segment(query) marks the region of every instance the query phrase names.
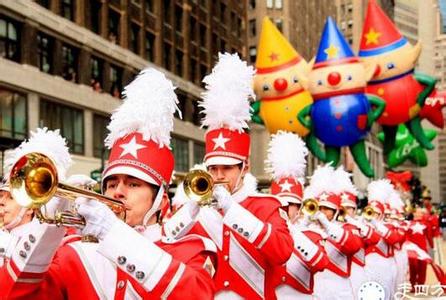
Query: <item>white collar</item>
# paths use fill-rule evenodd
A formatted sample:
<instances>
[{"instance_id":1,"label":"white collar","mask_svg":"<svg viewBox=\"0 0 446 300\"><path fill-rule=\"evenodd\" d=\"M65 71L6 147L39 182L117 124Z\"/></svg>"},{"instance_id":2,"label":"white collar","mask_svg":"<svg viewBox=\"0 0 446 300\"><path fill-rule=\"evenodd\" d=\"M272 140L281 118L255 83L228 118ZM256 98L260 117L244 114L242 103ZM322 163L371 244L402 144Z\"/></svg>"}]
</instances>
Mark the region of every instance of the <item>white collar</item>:
<instances>
[{"instance_id":1,"label":"white collar","mask_svg":"<svg viewBox=\"0 0 446 300\"><path fill-rule=\"evenodd\" d=\"M234 193L232 195L233 200L239 203L246 199L247 197L256 193L256 185L251 183L252 179L252 175L248 173L247 172L244 179L241 187Z\"/></svg>"}]
</instances>

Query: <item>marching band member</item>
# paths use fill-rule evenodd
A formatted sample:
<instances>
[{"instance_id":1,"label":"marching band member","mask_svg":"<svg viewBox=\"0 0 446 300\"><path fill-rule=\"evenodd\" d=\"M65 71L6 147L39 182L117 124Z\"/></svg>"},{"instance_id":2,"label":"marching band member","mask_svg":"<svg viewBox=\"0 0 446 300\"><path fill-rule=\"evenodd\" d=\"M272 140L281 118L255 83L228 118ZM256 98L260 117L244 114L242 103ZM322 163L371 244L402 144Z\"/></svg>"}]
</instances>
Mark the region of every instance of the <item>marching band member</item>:
<instances>
[{"instance_id":1,"label":"marching band member","mask_svg":"<svg viewBox=\"0 0 446 300\"><path fill-rule=\"evenodd\" d=\"M341 191L335 178L334 170L331 166L327 165L322 167L318 167L311 178L310 184L305 191L305 198L316 198L318 201L319 211L314 214L312 219L317 220L310 227L325 240L324 248L329 260L329 264L323 271L316 274L315 279L314 294L320 299L354 299L353 292L349 279L352 259L353 255L360 249L361 245L360 238L352 233L348 226L336 221L337 216L341 207Z\"/></svg>"},{"instance_id":2,"label":"marching band member","mask_svg":"<svg viewBox=\"0 0 446 300\"><path fill-rule=\"evenodd\" d=\"M250 119L249 97L254 97L252 86L254 70L244 62L235 54L219 54L219 61L210 75L205 77L206 89L201 105L204 109L205 116L201 124L208 128L205 136L206 148L204 163L214 180L227 182L226 186L218 185L214 188L213 196L217 202L217 209L210 207L199 208L193 204L184 205L166 224L165 231L167 235L173 238L184 235L189 229L191 225L195 225L191 231L211 238L218 247L218 266L214 280L217 290L216 299L263 299L269 295L274 295L274 291L267 290L271 285L267 280L272 280L274 267L284 264L289 258L293 250L293 241L288 229L286 220L281 216L280 209L282 205L278 198L268 195L258 194L246 181L249 168L250 136L245 130ZM196 216L197 223L193 224Z\"/></svg>"},{"instance_id":3,"label":"marching band member","mask_svg":"<svg viewBox=\"0 0 446 300\"><path fill-rule=\"evenodd\" d=\"M102 189L106 195L122 202L126 210L125 225L103 202L77 198L78 212L85 220L86 225L82 229L82 234L96 236L100 243L91 243L78 241L59 246L65 233L65 228L47 224L36 224L25 234L15 250L9 263L0 274L0 296L7 298L58 299L126 299L159 298L179 299L189 298L212 299L214 293L211 275L205 269L212 261L215 245L209 240L196 236L189 236L174 242L161 239L161 227L156 223L160 204L174 167L174 157L168 146L173 125L173 114L176 110L177 99L171 82L160 72L153 69L145 69L125 89L125 101L113 114L106 143L111 149L109 161L103 175ZM67 201L59 197L58 202Z\"/></svg>"},{"instance_id":4,"label":"marching band member","mask_svg":"<svg viewBox=\"0 0 446 300\"><path fill-rule=\"evenodd\" d=\"M366 262L365 271L370 280L375 281L382 285L385 291L386 299L390 299L393 297L395 284L396 280L397 270L396 264L393 258L393 246L399 239L399 234L391 224L384 222L385 204L393 190L393 187L388 179L382 179L371 182L368 186L368 194L369 206L374 210L374 215L371 223L381 236L379 242L375 245L370 246L366 248Z\"/></svg>"},{"instance_id":5,"label":"marching band member","mask_svg":"<svg viewBox=\"0 0 446 300\"><path fill-rule=\"evenodd\" d=\"M328 265L328 259L318 237L311 233L306 226L301 225L297 221L299 214L299 210L302 203L303 189L301 182L305 174L306 164L306 158L308 151L303 141L295 134L282 131L278 131L277 134L273 135L269 145L267 163L268 167L266 171L272 174L273 180L271 186L271 193L279 197L283 201L288 213L289 220L288 225L294 241L294 250L289 260L284 265L275 267L273 280L275 295L279 299L313 299L314 274L323 270Z\"/></svg>"},{"instance_id":6,"label":"marching band member","mask_svg":"<svg viewBox=\"0 0 446 300\"><path fill-rule=\"evenodd\" d=\"M349 228L352 233L360 237L361 248L356 252L352 258L350 279L354 295L356 300L359 291L362 284L368 281L369 279L366 275L364 268L365 266L365 251L366 247L376 244L380 238L379 234L369 225L366 224L362 218L356 216L357 210L357 196L358 192L351 180L351 174L345 171L341 165L335 172L335 178L339 186L342 190L341 199L341 206L344 211L344 220L346 223L343 228Z\"/></svg>"}]
</instances>

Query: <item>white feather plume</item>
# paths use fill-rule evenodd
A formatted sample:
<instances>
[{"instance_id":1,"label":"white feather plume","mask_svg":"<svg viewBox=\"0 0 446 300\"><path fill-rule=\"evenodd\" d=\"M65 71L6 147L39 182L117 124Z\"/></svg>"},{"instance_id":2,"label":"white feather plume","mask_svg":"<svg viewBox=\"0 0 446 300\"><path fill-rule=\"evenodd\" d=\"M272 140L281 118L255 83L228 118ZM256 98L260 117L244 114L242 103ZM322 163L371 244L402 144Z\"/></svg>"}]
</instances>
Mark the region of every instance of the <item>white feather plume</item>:
<instances>
[{"instance_id":1,"label":"white feather plume","mask_svg":"<svg viewBox=\"0 0 446 300\"><path fill-rule=\"evenodd\" d=\"M225 127L231 130L243 131L244 128L248 128L248 121L251 119L249 98L255 99L255 95L253 89L253 78L255 71L252 66L248 66L246 62L241 60L237 54L231 54L227 53L223 54L219 53L219 60L213 69L211 74L207 75L203 80L206 85L206 90L202 95L202 100L199 105L203 108L205 116L202 120L202 127L206 126L211 130Z\"/></svg>"},{"instance_id":2,"label":"white feather plume","mask_svg":"<svg viewBox=\"0 0 446 300\"><path fill-rule=\"evenodd\" d=\"M390 194L389 199L388 197L390 207L394 209L401 210L403 209L405 205L399 193L395 190L393 190Z\"/></svg>"},{"instance_id":3,"label":"white feather plume","mask_svg":"<svg viewBox=\"0 0 446 300\"><path fill-rule=\"evenodd\" d=\"M390 180L386 179L381 179L379 180L373 181L369 184L367 188L369 201L378 201L382 203L383 204L388 203L388 199L390 195L394 189L392 184L391 184Z\"/></svg>"},{"instance_id":4,"label":"white feather plume","mask_svg":"<svg viewBox=\"0 0 446 300\"><path fill-rule=\"evenodd\" d=\"M354 185L351 180L352 174L346 171L345 170L343 166L340 166L335 170L334 175L334 179L339 187L343 192L347 192L352 194L356 196L358 195L358 191L356 187Z\"/></svg>"},{"instance_id":5,"label":"white feather plume","mask_svg":"<svg viewBox=\"0 0 446 300\"><path fill-rule=\"evenodd\" d=\"M171 81L167 79L163 73L153 68L148 68L141 71L137 77L129 84L124 89L123 94L125 97L121 106L112 114L110 124L108 125L109 133L105 140L106 147L111 148L117 140L133 132L138 132L142 134L145 141L152 140L160 145L169 147L170 141L170 134L173 130L173 114L177 111L179 111L177 106L178 100L174 91L175 89Z\"/></svg>"},{"instance_id":6,"label":"white feather plume","mask_svg":"<svg viewBox=\"0 0 446 300\"><path fill-rule=\"evenodd\" d=\"M318 166L311 177L310 176L310 181L309 185L305 190L304 194L304 198L314 198L319 196L323 193L332 193L337 194L341 192L340 188L338 187L334 178L334 168L329 164L322 166Z\"/></svg>"},{"instance_id":7,"label":"white feather plume","mask_svg":"<svg viewBox=\"0 0 446 300\"><path fill-rule=\"evenodd\" d=\"M66 144L66 139L61 136L59 130L49 130L46 128L37 128L36 131L31 131L29 139L23 142L15 149L7 153L5 160L5 177L9 177L9 173L16 162L23 156L32 152L38 152L47 156L55 163L59 180L63 181L66 177L66 173L72 164L72 159Z\"/></svg>"},{"instance_id":8,"label":"white feather plume","mask_svg":"<svg viewBox=\"0 0 446 300\"><path fill-rule=\"evenodd\" d=\"M266 172L270 173L275 180L285 177L301 178L305 175L306 165L306 157L308 154L308 150L301 138L295 134L283 131L279 131L273 135L269 143L269 147L267 155L266 166Z\"/></svg>"}]
</instances>

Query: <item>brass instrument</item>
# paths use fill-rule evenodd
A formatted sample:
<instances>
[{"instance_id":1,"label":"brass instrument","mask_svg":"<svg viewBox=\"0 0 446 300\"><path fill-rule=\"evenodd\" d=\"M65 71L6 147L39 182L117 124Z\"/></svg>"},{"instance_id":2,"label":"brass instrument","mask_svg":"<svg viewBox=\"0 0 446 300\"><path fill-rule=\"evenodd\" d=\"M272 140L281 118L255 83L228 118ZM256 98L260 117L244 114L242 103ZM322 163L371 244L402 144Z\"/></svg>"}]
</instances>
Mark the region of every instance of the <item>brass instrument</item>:
<instances>
[{"instance_id":1,"label":"brass instrument","mask_svg":"<svg viewBox=\"0 0 446 300\"><path fill-rule=\"evenodd\" d=\"M368 221L370 221L374 219L376 213L372 206L367 206L363 209L362 214L363 218Z\"/></svg>"},{"instance_id":2,"label":"brass instrument","mask_svg":"<svg viewBox=\"0 0 446 300\"><path fill-rule=\"evenodd\" d=\"M214 186L218 184L225 184L229 181L217 181L213 180L211 174L203 170L196 169L189 172L185 177L183 184L183 188L186 195L192 200L197 202L200 207L207 206L212 206L214 201L213 194Z\"/></svg>"},{"instance_id":3,"label":"brass instrument","mask_svg":"<svg viewBox=\"0 0 446 300\"><path fill-rule=\"evenodd\" d=\"M74 226L81 227L85 226L85 219L75 212L69 211L57 212L53 218L49 218L42 213L41 209L54 197L64 198L73 201L78 197L84 197L94 199L102 202L107 205L110 209L122 219L125 219L125 214L126 210L123 203L112 198L91 191L61 183L58 179L57 170L53 161L47 156L36 152L22 156L13 167L10 174L10 190L12 197L21 205L33 209L40 222L66 226Z\"/></svg>"},{"instance_id":4,"label":"brass instrument","mask_svg":"<svg viewBox=\"0 0 446 300\"><path fill-rule=\"evenodd\" d=\"M341 206L338 213L337 218L338 221L341 222L346 222L346 219L345 218L347 214L347 210L342 206Z\"/></svg>"},{"instance_id":5,"label":"brass instrument","mask_svg":"<svg viewBox=\"0 0 446 300\"><path fill-rule=\"evenodd\" d=\"M312 198L310 198L305 200L304 200L301 207L301 212L305 215L312 216L318 212L319 210L319 206L317 200Z\"/></svg>"}]
</instances>

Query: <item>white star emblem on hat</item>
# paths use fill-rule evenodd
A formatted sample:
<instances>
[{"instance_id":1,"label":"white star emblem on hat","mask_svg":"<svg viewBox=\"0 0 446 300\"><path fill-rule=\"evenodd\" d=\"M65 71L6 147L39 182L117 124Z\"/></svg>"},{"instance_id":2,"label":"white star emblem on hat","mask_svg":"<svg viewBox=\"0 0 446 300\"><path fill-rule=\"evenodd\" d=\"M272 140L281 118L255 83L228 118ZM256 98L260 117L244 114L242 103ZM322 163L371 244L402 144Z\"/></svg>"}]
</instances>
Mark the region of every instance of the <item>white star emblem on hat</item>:
<instances>
[{"instance_id":1,"label":"white star emblem on hat","mask_svg":"<svg viewBox=\"0 0 446 300\"><path fill-rule=\"evenodd\" d=\"M328 199L328 194L324 193L319 196L319 201L327 201Z\"/></svg>"},{"instance_id":2,"label":"white star emblem on hat","mask_svg":"<svg viewBox=\"0 0 446 300\"><path fill-rule=\"evenodd\" d=\"M138 153L137 155L138 150L145 148L147 147L136 142L136 137L134 136L131 141L126 144L120 145L120 146L123 150L119 157L121 157L127 154L129 154L133 156L134 158L138 159Z\"/></svg>"},{"instance_id":3,"label":"white star emblem on hat","mask_svg":"<svg viewBox=\"0 0 446 300\"><path fill-rule=\"evenodd\" d=\"M349 197L346 193L342 193L341 196L341 198L342 202L346 202L351 201Z\"/></svg>"},{"instance_id":4,"label":"white star emblem on hat","mask_svg":"<svg viewBox=\"0 0 446 300\"><path fill-rule=\"evenodd\" d=\"M226 148L225 144L229 141L230 141L230 138L225 138L222 133L223 132L220 132L218 137L211 140L214 142L214 146L213 150L216 150L217 148L221 148L225 150L226 150Z\"/></svg>"},{"instance_id":5,"label":"white star emblem on hat","mask_svg":"<svg viewBox=\"0 0 446 300\"><path fill-rule=\"evenodd\" d=\"M416 233L423 234L423 230L424 230L426 226L422 225L423 224L416 222L418 223L414 223L416 224L410 227L410 228L414 234Z\"/></svg>"},{"instance_id":6,"label":"white star emblem on hat","mask_svg":"<svg viewBox=\"0 0 446 300\"><path fill-rule=\"evenodd\" d=\"M281 185L280 183L281 191L281 192L285 192L286 191L291 192L291 190L292 184L287 181L289 180L285 180L285 183L284 181Z\"/></svg>"}]
</instances>

